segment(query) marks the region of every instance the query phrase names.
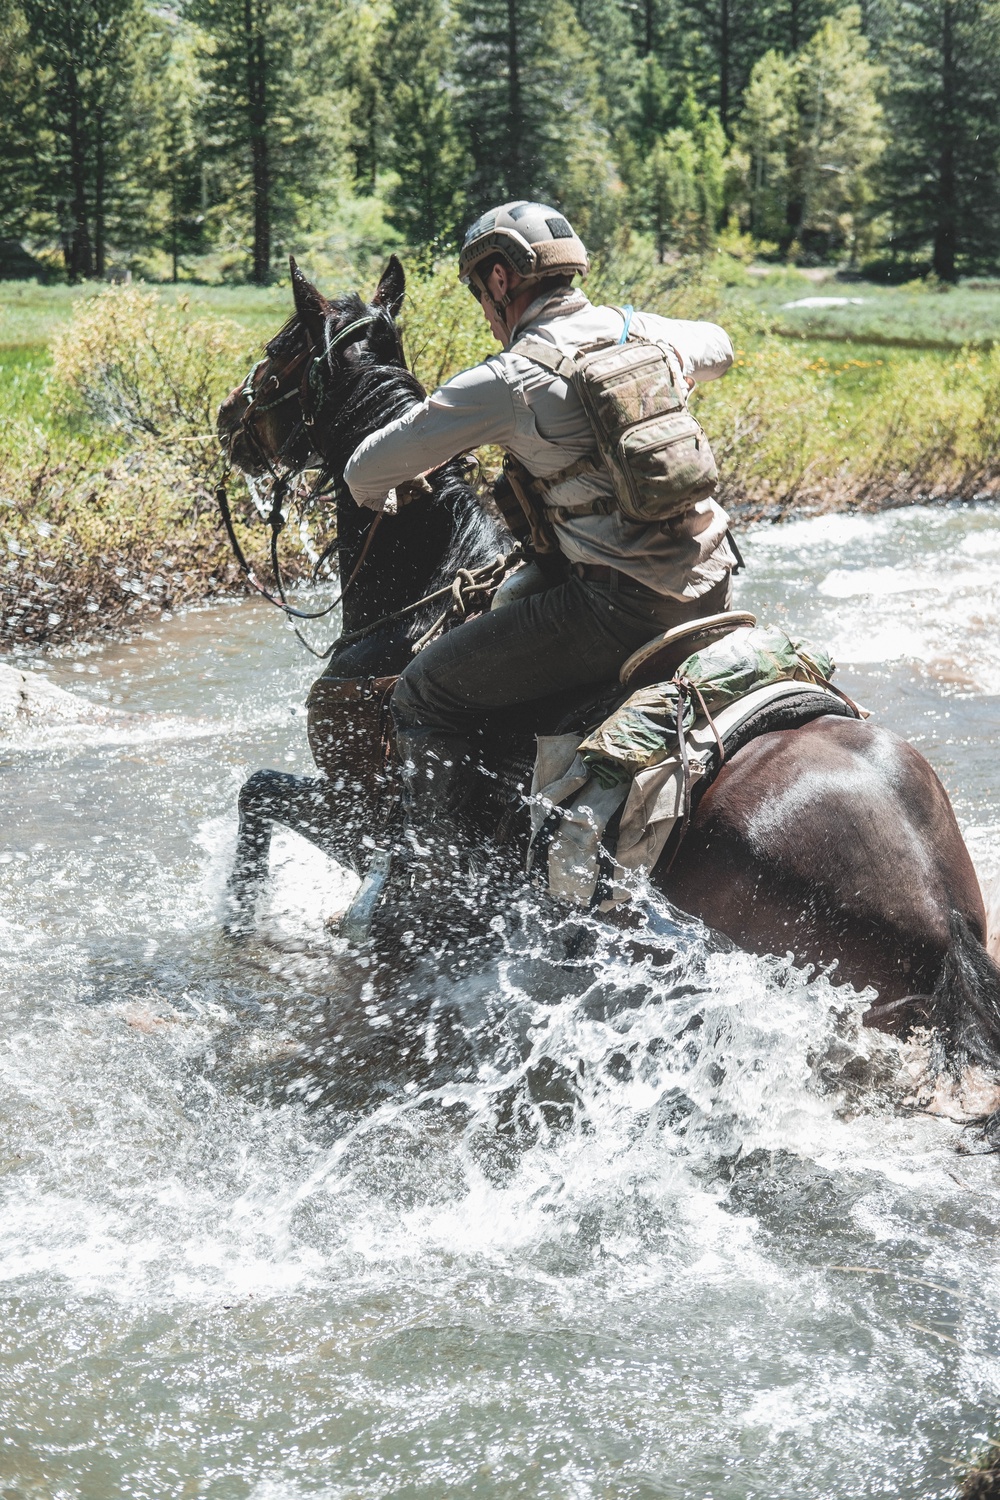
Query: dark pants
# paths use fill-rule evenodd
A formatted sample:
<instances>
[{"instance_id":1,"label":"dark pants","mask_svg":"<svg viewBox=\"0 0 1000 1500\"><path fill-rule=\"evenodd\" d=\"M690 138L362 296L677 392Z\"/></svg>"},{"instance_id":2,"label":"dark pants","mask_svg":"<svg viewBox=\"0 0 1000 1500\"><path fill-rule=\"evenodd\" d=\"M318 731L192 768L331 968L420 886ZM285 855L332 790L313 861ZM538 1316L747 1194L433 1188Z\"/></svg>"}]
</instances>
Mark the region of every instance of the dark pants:
<instances>
[{"instance_id":1,"label":"dark pants","mask_svg":"<svg viewBox=\"0 0 1000 1500\"><path fill-rule=\"evenodd\" d=\"M527 704L570 689L615 680L626 657L657 634L691 620L729 608L732 582L728 575L699 598L682 601L655 595L617 574L617 583L599 584L571 576L565 582L459 626L424 648L403 671L391 701L395 722L410 743L421 738L436 739L451 755L465 747L486 713L514 705Z\"/></svg>"}]
</instances>

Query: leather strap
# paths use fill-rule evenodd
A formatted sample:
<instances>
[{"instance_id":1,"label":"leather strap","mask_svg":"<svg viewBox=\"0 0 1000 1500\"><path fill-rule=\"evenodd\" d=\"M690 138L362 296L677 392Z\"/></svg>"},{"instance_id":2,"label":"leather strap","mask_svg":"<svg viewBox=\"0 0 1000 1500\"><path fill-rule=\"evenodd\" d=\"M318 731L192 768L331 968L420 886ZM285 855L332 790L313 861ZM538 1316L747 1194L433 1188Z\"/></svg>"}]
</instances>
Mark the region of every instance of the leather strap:
<instances>
[{"instance_id":1,"label":"leather strap","mask_svg":"<svg viewBox=\"0 0 1000 1500\"><path fill-rule=\"evenodd\" d=\"M657 598L663 597L654 590L618 570L606 565L590 564L576 562L570 565L570 572L579 579L612 587L619 587L623 584Z\"/></svg>"}]
</instances>

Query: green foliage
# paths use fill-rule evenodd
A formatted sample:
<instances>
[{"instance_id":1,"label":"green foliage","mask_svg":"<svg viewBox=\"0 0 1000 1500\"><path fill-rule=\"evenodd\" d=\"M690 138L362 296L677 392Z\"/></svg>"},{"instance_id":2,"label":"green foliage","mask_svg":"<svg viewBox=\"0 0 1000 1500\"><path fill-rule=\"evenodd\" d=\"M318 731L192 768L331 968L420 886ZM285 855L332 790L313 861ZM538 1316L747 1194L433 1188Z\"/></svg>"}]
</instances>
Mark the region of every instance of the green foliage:
<instances>
[{"instance_id":1,"label":"green foliage","mask_svg":"<svg viewBox=\"0 0 1000 1500\"><path fill-rule=\"evenodd\" d=\"M287 234L305 225L333 201L345 149L343 112L331 91L325 65L332 64L345 18L280 0L190 0L185 13L201 30L201 65L205 79L201 115L211 206L209 211L219 230L226 225L255 282L269 280L274 252L284 250Z\"/></svg>"},{"instance_id":2,"label":"green foliage","mask_svg":"<svg viewBox=\"0 0 1000 1500\"><path fill-rule=\"evenodd\" d=\"M233 382L230 372L249 362L251 350L245 333L230 321L214 317L190 317L187 299L170 307L155 294L130 287L112 287L78 307L71 324L57 336L52 352L55 378L74 393L99 422L134 437L154 438L163 450L179 448L192 466L216 466L215 412Z\"/></svg>"},{"instance_id":3,"label":"green foliage","mask_svg":"<svg viewBox=\"0 0 1000 1500\"><path fill-rule=\"evenodd\" d=\"M478 303L457 280L452 264L428 265L416 274L409 272L402 319L405 352L409 366L427 388L432 390L455 373L473 366L497 351L497 346L488 328Z\"/></svg>"},{"instance_id":4,"label":"green foliage","mask_svg":"<svg viewBox=\"0 0 1000 1500\"><path fill-rule=\"evenodd\" d=\"M397 179L389 194L394 219L411 243L421 245L440 243L457 235L463 209L462 187L470 164L457 123L452 95L440 85L449 63L450 37L443 0L415 0L396 13L390 35L390 54L396 81L388 98L394 134L390 160Z\"/></svg>"},{"instance_id":5,"label":"green foliage","mask_svg":"<svg viewBox=\"0 0 1000 1500\"><path fill-rule=\"evenodd\" d=\"M568 0L459 0L456 69L462 92L459 118L472 155L471 202L482 205L526 197L555 202L576 220L582 233L597 245L612 230L621 189L611 147L606 108L599 91L599 70L590 41Z\"/></svg>"},{"instance_id":6,"label":"green foliage","mask_svg":"<svg viewBox=\"0 0 1000 1500\"><path fill-rule=\"evenodd\" d=\"M836 17L826 19L806 46L793 58L771 51L758 61L751 74L736 134L748 227L760 238L776 241L786 252L794 240L821 253L847 246L855 257L874 195L874 174L885 146L883 111L878 95L884 72L870 61L859 10L851 5Z\"/></svg>"},{"instance_id":7,"label":"green foliage","mask_svg":"<svg viewBox=\"0 0 1000 1500\"><path fill-rule=\"evenodd\" d=\"M109 227L124 218L132 184L127 162L127 142L135 123L135 84L141 48L151 22L142 0L22 0L16 20L22 43L21 56L30 61L32 86L15 92L9 144L24 187L20 212L59 237L69 278L104 274Z\"/></svg>"},{"instance_id":8,"label":"green foliage","mask_svg":"<svg viewBox=\"0 0 1000 1500\"><path fill-rule=\"evenodd\" d=\"M1000 64L1000 9L995 0L883 0L881 51L892 83L886 101L890 128L882 200L889 216L888 241L894 253L921 257L927 249L937 276L953 282L959 273L996 266L1000 241L1000 113L997 108L996 82Z\"/></svg>"},{"instance_id":9,"label":"green foliage","mask_svg":"<svg viewBox=\"0 0 1000 1500\"><path fill-rule=\"evenodd\" d=\"M624 242L631 230L651 235L662 257L712 243L729 221L785 256L932 264L942 280L1000 265L1000 119L994 84L1000 62L1000 0L866 0L863 8L825 0L411 0L194 0L163 7L150 0L0 0L0 236L19 236L74 278L100 275L112 257L156 277L270 281L291 249L333 256L380 253L393 242L442 250L488 204L519 195L552 200L568 213L594 251Z\"/></svg>"},{"instance_id":10,"label":"green foliage","mask_svg":"<svg viewBox=\"0 0 1000 1500\"><path fill-rule=\"evenodd\" d=\"M15 399L0 402L0 511L7 561L0 579L0 642L44 643L139 623L146 613L239 586L239 578L220 526L212 489L222 470L214 429L215 406L246 369L250 339L246 330L229 318L192 317L184 299L168 303L155 293L113 288L77 305L56 336L51 375L37 356L5 362L3 390ZM265 568L262 528L248 536L250 551ZM292 578L305 562L293 544L288 558ZM39 331L26 316L21 320L23 333ZM49 312L65 307L48 297Z\"/></svg>"},{"instance_id":11,"label":"green foliage","mask_svg":"<svg viewBox=\"0 0 1000 1500\"><path fill-rule=\"evenodd\" d=\"M635 175L635 199L644 223L652 232L661 264L669 245L684 253L697 249L705 250L713 243L725 209L727 158L727 143L716 111L702 111L692 96L687 96L678 113L681 122L661 136L654 137Z\"/></svg>"},{"instance_id":12,"label":"green foliage","mask_svg":"<svg viewBox=\"0 0 1000 1500\"><path fill-rule=\"evenodd\" d=\"M222 536L212 496L220 461L211 432L215 402L243 377L253 346L278 328L291 307L288 291L216 288L191 296L120 288L86 300L69 288L0 287L0 367L0 521L8 556L0 587L0 639L42 642L141 621L149 611L242 586ZM698 390L694 399L722 466L725 503L741 518L847 505L868 507L1000 488L1000 347L942 352L788 342L766 327L779 304L812 287L801 275L778 272L759 286L748 278L741 262L719 253L658 265L649 247L638 244L598 261L589 288L596 300L629 301L674 316L715 318L734 334L736 365L726 378ZM477 303L456 283L450 263L409 268L403 334L409 361L428 388L495 349ZM865 299L909 312L923 329L958 336L955 307L1000 335L1000 291L933 293L860 288ZM243 533L252 552L263 553L264 529L249 523ZM289 543L290 575L309 570L306 558ZM353 278L324 286L331 295L358 284ZM249 503L234 489L236 509L251 521ZM55 368L49 369L44 344L56 342ZM830 310L868 317L865 309Z\"/></svg>"}]
</instances>

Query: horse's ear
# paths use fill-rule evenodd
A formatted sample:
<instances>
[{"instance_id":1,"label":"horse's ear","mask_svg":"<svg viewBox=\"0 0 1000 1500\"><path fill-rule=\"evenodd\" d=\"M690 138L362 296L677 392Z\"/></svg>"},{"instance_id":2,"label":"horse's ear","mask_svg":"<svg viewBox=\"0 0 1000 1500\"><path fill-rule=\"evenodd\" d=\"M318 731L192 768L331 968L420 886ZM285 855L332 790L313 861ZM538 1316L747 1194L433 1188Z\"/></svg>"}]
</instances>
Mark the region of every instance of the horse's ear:
<instances>
[{"instance_id":1,"label":"horse's ear","mask_svg":"<svg viewBox=\"0 0 1000 1500\"><path fill-rule=\"evenodd\" d=\"M294 257L290 256L289 260L295 306L297 314L311 333L320 332L328 310L326 301L316 288L304 275L298 267Z\"/></svg>"},{"instance_id":2,"label":"horse's ear","mask_svg":"<svg viewBox=\"0 0 1000 1500\"><path fill-rule=\"evenodd\" d=\"M405 273L402 265L396 255L392 254L383 272L373 298L373 305L387 309L393 318L398 315L405 295Z\"/></svg>"}]
</instances>

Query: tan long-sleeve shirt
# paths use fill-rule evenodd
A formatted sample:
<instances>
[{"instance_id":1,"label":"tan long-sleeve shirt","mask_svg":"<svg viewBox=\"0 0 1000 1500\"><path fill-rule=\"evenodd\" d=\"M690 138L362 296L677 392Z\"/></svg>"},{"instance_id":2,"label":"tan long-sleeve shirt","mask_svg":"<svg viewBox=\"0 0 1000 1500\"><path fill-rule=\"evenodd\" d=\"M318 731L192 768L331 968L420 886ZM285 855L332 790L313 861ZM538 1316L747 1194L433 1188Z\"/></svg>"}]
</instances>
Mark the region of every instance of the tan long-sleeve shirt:
<instances>
[{"instance_id":1,"label":"tan long-sleeve shirt","mask_svg":"<svg viewBox=\"0 0 1000 1500\"><path fill-rule=\"evenodd\" d=\"M513 330L510 348L448 381L396 421L363 441L347 464L345 479L357 503L380 509L390 489L432 469L458 454L491 442L514 454L534 476L545 479L594 449L593 430L573 386L517 352L517 339L528 332L568 352L599 340L620 337L623 317L616 308L593 306L581 292L569 289L535 299ZM554 489L548 500L561 511L555 522L560 548L570 561L611 566L660 593L677 598L697 598L725 576L735 561L725 539L729 518L714 500L706 500L675 521L640 525L617 513L566 517L566 509L612 489L610 475L579 475ZM730 338L716 325L635 312L631 326L637 334L666 346L696 384L726 373L733 360Z\"/></svg>"}]
</instances>

